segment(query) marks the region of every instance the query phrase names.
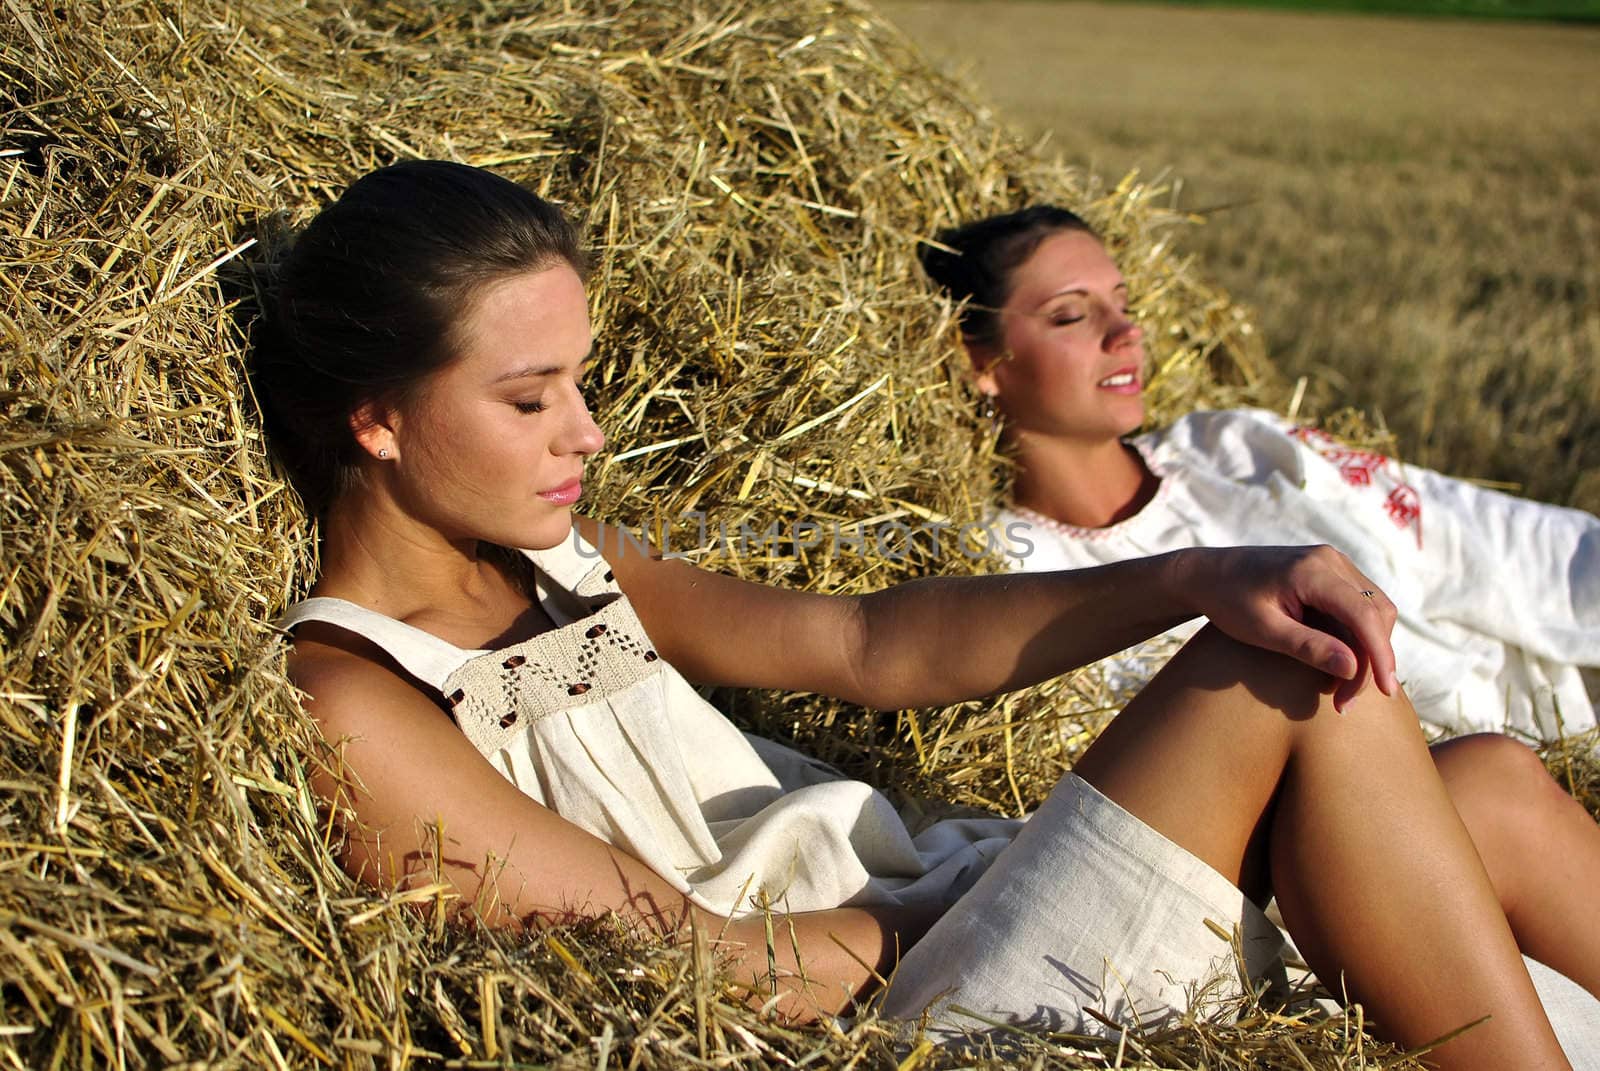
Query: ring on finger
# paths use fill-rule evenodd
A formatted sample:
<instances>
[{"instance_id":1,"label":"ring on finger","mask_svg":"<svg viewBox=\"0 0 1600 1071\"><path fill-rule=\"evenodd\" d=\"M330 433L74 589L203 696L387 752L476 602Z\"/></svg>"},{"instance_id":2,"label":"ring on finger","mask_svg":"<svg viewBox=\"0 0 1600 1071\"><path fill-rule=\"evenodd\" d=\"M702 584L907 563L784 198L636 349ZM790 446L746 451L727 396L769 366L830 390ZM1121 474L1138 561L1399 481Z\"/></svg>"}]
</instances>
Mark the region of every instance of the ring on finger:
<instances>
[{"instance_id":1,"label":"ring on finger","mask_svg":"<svg viewBox=\"0 0 1600 1071\"><path fill-rule=\"evenodd\" d=\"M1375 598L1376 592L1370 589L1360 590L1359 594L1364 598L1370 599Z\"/></svg>"}]
</instances>

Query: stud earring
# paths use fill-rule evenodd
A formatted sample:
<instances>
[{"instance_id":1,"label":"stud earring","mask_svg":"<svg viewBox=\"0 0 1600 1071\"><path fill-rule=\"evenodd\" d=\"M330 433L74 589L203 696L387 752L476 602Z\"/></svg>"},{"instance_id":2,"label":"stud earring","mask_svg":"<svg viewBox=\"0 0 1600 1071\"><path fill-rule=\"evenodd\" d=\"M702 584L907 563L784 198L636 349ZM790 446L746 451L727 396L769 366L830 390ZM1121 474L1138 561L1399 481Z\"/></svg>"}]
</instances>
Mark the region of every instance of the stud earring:
<instances>
[{"instance_id":1,"label":"stud earring","mask_svg":"<svg viewBox=\"0 0 1600 1071\"><path fill-rule=\"evenodd\" d=\"M1001 418L995 403L995 395L986 393L982 397L982 401L979 412L980 418L988 422L991 432L997 432L1000 426Z\"/></svg>"},{"instance_id":2,"label":"stud earring","mask_svg":"<svg viewBox=\"0 0 1600 1071\"><path fill-rule=\"evenodd\" d=\"M378 457L381 459L387 459L389 455L387 448L381 448L378 452Z\"/></svg>"}]
</instances>

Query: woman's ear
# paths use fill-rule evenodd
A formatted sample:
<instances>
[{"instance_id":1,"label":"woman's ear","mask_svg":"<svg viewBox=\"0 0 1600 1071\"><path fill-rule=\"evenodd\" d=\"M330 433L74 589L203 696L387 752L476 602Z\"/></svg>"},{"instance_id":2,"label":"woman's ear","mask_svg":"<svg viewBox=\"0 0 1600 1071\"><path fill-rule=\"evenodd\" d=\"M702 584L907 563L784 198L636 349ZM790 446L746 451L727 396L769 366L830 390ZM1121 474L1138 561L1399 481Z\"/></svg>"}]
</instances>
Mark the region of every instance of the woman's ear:
<instances>
[{"instance_id":1,"label":"woman's ear","mask_svg":"<svg viewBox=\"0 0 1600 1071\"><path fill-rule=\"evenodd\" d=\"M993 344L966 340L964 345L972 367L973 383L980 393L991 398L999 394L999 385L993 371L1004 356L999 347Z\"/></svg>"},{"instance_id":2,"label":"woman's ear","mask_svg":"<svg viewBox=\"0 0 1600 1071\"><path fill-rule=\"evenodd\" d=\"M349 423L354 438L364 451L378 460L390 460L398 457L397 426L396 413L391 407L376 401L367 401L356 407L350 414Z\"/></svg>"}]
</instances>

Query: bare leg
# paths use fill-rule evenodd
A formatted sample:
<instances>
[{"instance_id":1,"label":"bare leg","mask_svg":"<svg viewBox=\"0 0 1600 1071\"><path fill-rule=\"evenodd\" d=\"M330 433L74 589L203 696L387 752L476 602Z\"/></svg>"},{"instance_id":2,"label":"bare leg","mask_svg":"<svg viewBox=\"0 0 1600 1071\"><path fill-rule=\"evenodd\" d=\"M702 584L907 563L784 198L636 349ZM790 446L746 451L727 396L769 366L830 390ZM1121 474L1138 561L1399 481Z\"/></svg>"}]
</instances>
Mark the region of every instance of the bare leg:
<instances>
[{"instance_id":1,"label":"bare leg","mask_svg":"<svg viewBox=\"0 0 1600 1071\"><path fill-rule=\"evenodd\" d=\"M1600 997L1600 927L1593 920L1600 919L1600 825L1552 779L1532 749L1507 737L1482 733L1449 741L1432 749L1440 775L1477 848L1520 948L1527 954L1556 969Z\"/></svg>"},{"instance_id":2,"label":"bare leg","mask_svg":"<svg viewBox=\"0 0 1600 1071\"><path fill-rule=\"evenodd\" d=\"M1074 769L1108 796L1256 896L1271 886L1298 947L1321 978L1365 1004L1387 1036L1406 1046L1422 1045L1487 1015L1493 1018L1431 1054L1441 1069L1568 1068L1538 999L1492 885L1438 776L1410 705L1369 688L1340 716L1320 689L1327 679L1296 662L1236 643L1209 628L1186 647L1103 733Z\"/></svg>"}]
</instances>

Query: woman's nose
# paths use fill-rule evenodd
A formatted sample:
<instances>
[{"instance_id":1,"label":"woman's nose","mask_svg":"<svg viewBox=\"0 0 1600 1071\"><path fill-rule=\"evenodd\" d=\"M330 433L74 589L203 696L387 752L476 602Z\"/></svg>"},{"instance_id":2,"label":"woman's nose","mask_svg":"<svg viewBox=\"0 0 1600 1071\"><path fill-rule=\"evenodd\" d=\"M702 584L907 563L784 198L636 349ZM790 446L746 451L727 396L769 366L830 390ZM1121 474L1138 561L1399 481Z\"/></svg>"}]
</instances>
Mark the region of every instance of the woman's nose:
<instances>
[{"instance_id":1,"label":"woman's nose","mask_svg":"<svg viewBox=\"0 0 1600 1071\"><path fill-rule=\"evenodd\" d=\"M594 420L586 402L579 396L567 438L567 444L571 452L584 455L591 455L596 453L605 445L605 436Z\"/></svg>"},{"instance_id":2,"label":"woman's nose","mask_svg":"<svg viewBox=\"0 0 1600 1071\"><path fill-rule=\"evenodd\" d=\"M1141 343L1143 338L1143 328L1125 312L1114 312L1106 332L1106 345L1108 349Z\"/></svg>"}]
</instances>

